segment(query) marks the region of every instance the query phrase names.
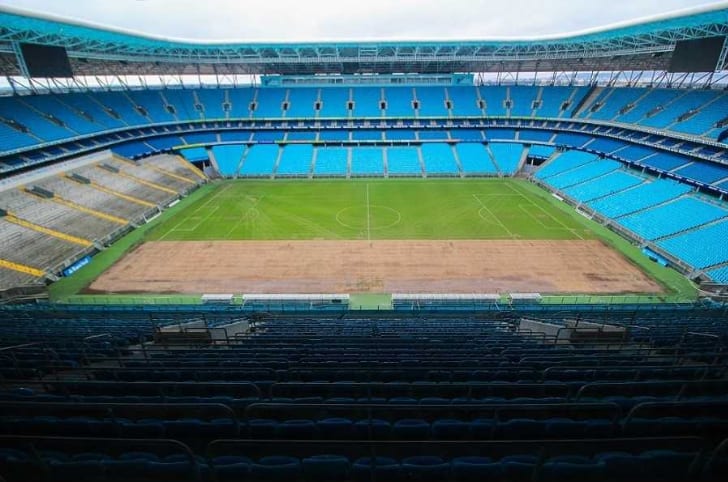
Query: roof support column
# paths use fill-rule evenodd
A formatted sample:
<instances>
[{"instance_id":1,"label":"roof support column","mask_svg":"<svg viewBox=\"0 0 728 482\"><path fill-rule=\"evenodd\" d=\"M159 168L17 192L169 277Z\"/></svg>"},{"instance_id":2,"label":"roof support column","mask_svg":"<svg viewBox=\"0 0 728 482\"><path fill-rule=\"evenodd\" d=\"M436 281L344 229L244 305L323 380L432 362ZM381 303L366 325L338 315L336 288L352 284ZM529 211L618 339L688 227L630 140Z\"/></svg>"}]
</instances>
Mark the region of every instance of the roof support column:
<instances>
[{"instance_id":1,"label":"roof support column","mask_svg":"<svg viewBox=\"0 0 728 482\"><path fill-rule=\"evenodd\" d=\"M20 42L16 41L11 42L13 51L16 57L16 60L20 70L23 77L29 78L30 76L25 60L20 47Z\"/></svg>"}]
</instances>

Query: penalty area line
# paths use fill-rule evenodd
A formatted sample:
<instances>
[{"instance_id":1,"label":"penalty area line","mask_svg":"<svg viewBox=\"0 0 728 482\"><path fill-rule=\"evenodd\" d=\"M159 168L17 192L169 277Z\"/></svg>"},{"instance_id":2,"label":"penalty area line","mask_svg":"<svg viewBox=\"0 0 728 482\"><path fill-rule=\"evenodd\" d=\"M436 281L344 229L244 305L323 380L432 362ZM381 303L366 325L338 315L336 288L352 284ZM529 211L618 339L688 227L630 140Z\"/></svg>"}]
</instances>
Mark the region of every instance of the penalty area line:
<instances>
[{"instance_id":1,"label":"penalty area line","mask_svg":"<svg viewBox=\"0 0 728 482\"><path fill-rule=\"evenodd\" d=\"M480 205L496 222L500 227L506 231L509 236L513 239L517 238L512 231L501 221L499 217L495 215L477 195L473 193L472 195L475 199Z\"/></svg>"}]
</instances>

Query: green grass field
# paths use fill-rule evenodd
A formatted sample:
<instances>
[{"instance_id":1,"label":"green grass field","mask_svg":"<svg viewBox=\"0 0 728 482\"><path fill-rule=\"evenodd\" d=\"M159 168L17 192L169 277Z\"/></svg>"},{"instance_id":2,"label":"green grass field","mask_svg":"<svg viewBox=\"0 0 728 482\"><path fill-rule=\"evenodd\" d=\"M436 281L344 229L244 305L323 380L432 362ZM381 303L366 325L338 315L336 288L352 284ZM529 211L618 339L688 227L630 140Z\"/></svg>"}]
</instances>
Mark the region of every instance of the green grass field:
<instances>
[{"instance_id":1,"label":"green grass field","mask_svg":"<svg viewBox=\"0 0 728 482\"><path fill-rule=\"evenodd\" d=\"M586 239L596 237L591 229L573 215L558 209L550 201L550 195L521 180L512 179L468 180L381 180L319 181L228 181L181 212L168 218L150 233L149 239L162 240L331 239Z\"/></svg>"},{"instance_id":2,"label":"green grass field","mask_svg":"<svg viewBox=\"0 0 728 482\"><path fill-rule=\"evenodd\" d=\"M134 231L95 257L92 263L71 277L53 284L49 292L54 301L107 302L145 302L138 297L76 295L127 252L146 240L237 240L332 239L600 239L621 253L664 286L667 294L658 298L664 301L684 301L696 299L696 288L680 273L652 262L626 240L608 229L575 213L573 208L555 199L547 192L525 180L515 179L362 179L358 180L266 180L262 181L234 180L206 185L150 223ZM195 297L175 298L169 302L196 302ZM640 301L633 296L623 302Z\"/></svg>"}]
</instances>

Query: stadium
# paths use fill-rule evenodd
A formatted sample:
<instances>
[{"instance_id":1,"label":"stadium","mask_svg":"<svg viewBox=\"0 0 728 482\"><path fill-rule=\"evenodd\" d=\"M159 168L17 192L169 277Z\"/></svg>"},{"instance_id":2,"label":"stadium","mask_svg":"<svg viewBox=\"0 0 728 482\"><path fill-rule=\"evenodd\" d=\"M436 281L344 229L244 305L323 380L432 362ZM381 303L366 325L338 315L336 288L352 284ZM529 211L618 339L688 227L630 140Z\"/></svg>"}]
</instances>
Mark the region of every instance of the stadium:
<instances>
[{"instance_id":1,"label":"stadium","mask_svg":"<svg viewBox=\"0 0 728 482\"><path fill-rule=\"evenodd\" d=\"M719 3L569 34L505 39L289 42L202 41L170 38L2 6L0 10L0 190L0 481L271 481L644 481L727 480L728 464L728 4Z\"/></svg>"}]
</instances>

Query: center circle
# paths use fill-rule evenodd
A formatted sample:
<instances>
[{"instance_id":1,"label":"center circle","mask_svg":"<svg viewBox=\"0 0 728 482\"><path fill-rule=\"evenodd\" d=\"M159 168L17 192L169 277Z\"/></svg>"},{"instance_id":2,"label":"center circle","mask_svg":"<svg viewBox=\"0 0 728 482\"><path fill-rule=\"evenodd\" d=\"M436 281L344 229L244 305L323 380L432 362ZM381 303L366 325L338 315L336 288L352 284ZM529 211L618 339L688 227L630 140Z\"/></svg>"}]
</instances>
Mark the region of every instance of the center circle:
<instances>
[{"instance_id":1,"label":"center circle","mask_svg":"<svg viewBox=\"0 0 728 482\"><path fill-rule=\"evenodd\" d=\"M401 216L400 212L387 206L375 205L366 205L365 204L347 207L339 211L336 215L336 221L343 226L355 230L368 230L373 231L386 229L397 225L401 220Z\"/></svg>"}]
</instances>

